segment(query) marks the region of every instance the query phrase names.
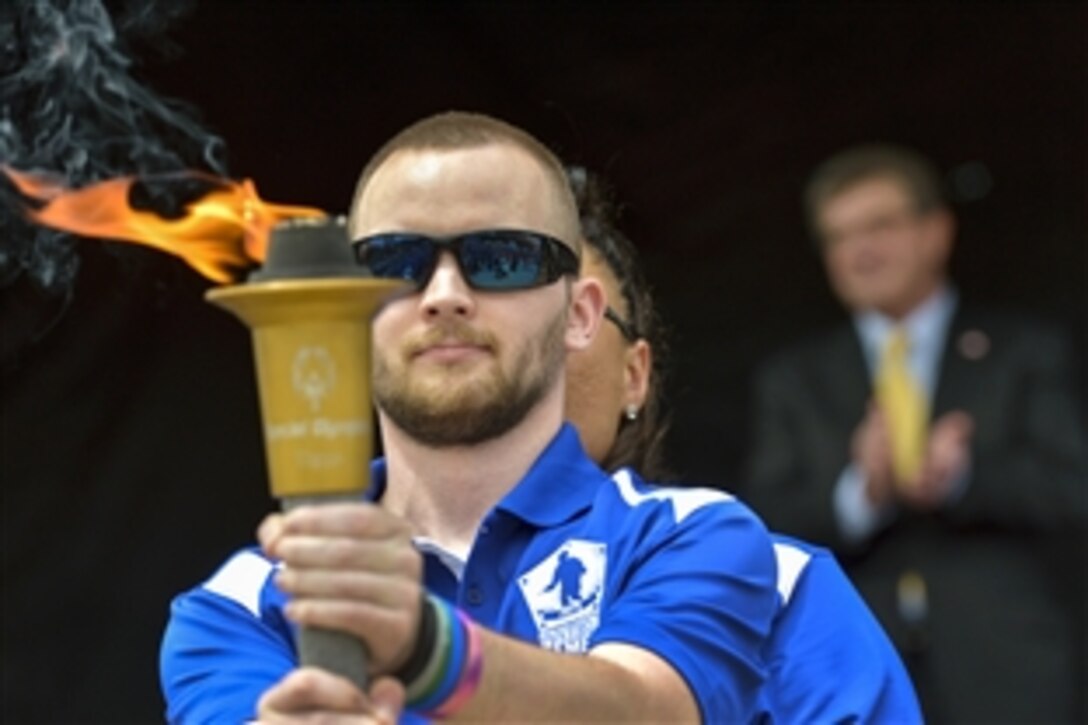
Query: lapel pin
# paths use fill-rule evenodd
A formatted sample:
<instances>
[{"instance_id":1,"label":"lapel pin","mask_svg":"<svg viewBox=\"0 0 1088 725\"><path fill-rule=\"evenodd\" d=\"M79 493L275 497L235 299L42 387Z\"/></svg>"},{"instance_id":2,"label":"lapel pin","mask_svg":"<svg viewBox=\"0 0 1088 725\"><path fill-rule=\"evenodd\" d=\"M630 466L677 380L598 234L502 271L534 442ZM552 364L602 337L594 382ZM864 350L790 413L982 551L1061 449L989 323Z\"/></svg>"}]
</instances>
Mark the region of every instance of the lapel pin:
<instances>
[{"instance_id":1,"label":"lapel pin","mask_svg":"<svg viewBox=\"0 0 1088 725\"><path fill-rule=\"evenodd\" d=\"M990 339L986 334L979 330L972 329L962 333L958 339L957 344L958 349L961 355L968 360L977 361L985 357L989 352L991 345Z\"/></svg>"}]
</instances>

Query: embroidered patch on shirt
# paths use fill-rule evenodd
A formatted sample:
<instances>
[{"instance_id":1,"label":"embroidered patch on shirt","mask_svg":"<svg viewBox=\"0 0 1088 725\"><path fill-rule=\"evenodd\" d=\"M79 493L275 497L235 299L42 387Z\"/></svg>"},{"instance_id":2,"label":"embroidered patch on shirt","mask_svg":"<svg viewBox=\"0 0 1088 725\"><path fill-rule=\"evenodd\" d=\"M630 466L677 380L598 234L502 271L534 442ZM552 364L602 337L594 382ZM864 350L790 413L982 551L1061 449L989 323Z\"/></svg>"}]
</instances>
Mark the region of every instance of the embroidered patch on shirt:
<instances>
[{"instance_id":1,"label":"embroidered patch on shirt","mask_svg":"<svg viewBox=\"0 0 1088 725\"><path fill-rule=\"evenodd\" d=\"M587 651L589 638L599 625L607 561L607 546L603 543L576 539L567 541L539 564L519 578L519 586L536 624L539 642L542 647L555 651L581 653Z\"/></svg>"}]
</instances>

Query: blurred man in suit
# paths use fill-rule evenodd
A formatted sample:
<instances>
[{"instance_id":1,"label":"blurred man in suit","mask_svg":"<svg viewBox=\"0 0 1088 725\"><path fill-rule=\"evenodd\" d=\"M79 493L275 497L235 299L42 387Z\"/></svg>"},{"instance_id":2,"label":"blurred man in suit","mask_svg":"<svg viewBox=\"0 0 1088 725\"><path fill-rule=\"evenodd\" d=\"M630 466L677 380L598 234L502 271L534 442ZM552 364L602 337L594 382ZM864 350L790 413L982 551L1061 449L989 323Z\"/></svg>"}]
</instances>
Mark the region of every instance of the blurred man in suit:
<instances>
[{"instance_id":1,"label":"blurred man in suit","mask_svg":"<svg viewBox=\"0 0 1088 725\"><path fill-rule=\"evenodd\" d=\"M806 189L807 211L833 290L852 316L848 323L793 346L758 372L753 450L748 468L747 497L770 526L832 547L908 661L929 722L1006 721L1061 722L1080 719L1083 682L1083 568L1086 479L1083 430L1071 384L1069 355L1063 336L1026 317L975 308L962 302L947 273L956 226L932 164L911 150L886 145L850 148L820 165Z\"/></svg>"}]
</instances>

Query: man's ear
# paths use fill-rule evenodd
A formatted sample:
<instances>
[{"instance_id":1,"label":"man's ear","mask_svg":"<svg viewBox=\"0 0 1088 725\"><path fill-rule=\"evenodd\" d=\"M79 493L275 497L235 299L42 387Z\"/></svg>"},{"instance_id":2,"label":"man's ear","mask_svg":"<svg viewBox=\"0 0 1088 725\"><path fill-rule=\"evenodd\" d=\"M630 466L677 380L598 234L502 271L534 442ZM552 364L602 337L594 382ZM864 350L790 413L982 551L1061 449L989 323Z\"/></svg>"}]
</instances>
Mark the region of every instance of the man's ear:
<instances>
[{"instance_id":1,"label":"man's ear","mask_svg":"<svg viewBox=\"0 0 1088 725\"><path fill-rule=\"evenodd\" d=\"M605 291L600 281L592 277L580 277L571 285L571 301L566 338L567 350L583 350L588 348L600 328L606 303Z\"/></svg>"},{"instance_id":2,"label":"man's ear","mask_svg":"<svg viewBox=\"0 0 1088 725\"><path fill-rule=\"evenodd\" d=\"M951 254L956 230L956 222L952 213L945 209L940 209L930 213L926 220L927 227L926 231L928 247L927 252L932 264L935 268L944 269Z\"/></svg>"}]
</instances>

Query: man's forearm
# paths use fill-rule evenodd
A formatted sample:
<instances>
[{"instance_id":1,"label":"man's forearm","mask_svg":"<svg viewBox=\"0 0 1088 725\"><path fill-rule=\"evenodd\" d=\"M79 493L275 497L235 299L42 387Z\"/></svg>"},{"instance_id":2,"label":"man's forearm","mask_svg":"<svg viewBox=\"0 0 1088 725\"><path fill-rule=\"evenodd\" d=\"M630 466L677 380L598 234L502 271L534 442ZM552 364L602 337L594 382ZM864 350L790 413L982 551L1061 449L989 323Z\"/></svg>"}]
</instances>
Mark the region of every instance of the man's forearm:
<instances>
[{"instance_id":1,"label":"man's forearm","mask_svg":"<svg viewBox=\"0 0 1088 725\"><path fill-rule=\"evenodd\" d=\"M526 720L576 722L654 721L675 723L699 721L699 712L693 696L682 678L670 664L645 649L623 644L603 644L586 655L557 653L485 630L481 634L484 662L482 679L476 693L454 717L458 720Z\"/></svg>"}]
</instances>

